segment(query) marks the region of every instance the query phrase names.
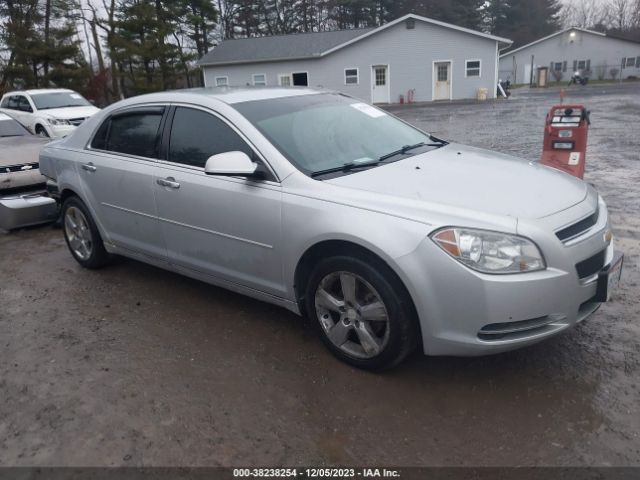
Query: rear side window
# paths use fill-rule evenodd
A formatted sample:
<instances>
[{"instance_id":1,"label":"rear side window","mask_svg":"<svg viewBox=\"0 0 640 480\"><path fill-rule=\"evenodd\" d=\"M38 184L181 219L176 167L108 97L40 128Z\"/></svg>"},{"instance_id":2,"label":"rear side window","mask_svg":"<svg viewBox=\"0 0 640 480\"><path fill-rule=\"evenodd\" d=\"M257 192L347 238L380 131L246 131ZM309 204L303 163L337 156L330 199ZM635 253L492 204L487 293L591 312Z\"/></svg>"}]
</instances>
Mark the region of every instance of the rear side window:
<instances>
[{"instance_id":1,"label":"rear side window","mask_svg":"<svg viewBox=\"0 0 640 480\"><path fill-rule=\"evenodd\" d=\"M19 98L21 97L17 96L10 96L8 102L8 107L6 108L17 110L18 108Z\"/></svg>"},{"instance_id":2,"label":"rear side window","mask_svg":"<svg viewBox=\"0 0 640 480\"><path fill-rule=\"evenodd\" d=\"M8 108L9 102L9 98L11 97L4 97L2 100L1 104L0 102L0 108Z\"/></svg>"},{"instance_id":3,"label":"rear side window","mask_svg":"<svg viewBox=\"0 0 640 480\"><path fill-rule=\"evenodd\" d=\"M150 158L158 158L160 141L159 128L161 123L163 112L162 108L150 110L138 111L115 115L104 122L98 130L91 144L92 148Z\"/></svg>"},{"instance_id":4,"label":"rear side window","mask_svg":"<svg viewBox=\"0 0 640 480\"><path fill-rule=\"evenodd\" d=\"M177 163L195 166L204 168L207 159L212 155L232 151L242 151L253 159L253 151L232 128L215 116L200 110L182 107L178 107L175 112L171 132L169 150L169 161Z\"/></svg>"}]
</instances>

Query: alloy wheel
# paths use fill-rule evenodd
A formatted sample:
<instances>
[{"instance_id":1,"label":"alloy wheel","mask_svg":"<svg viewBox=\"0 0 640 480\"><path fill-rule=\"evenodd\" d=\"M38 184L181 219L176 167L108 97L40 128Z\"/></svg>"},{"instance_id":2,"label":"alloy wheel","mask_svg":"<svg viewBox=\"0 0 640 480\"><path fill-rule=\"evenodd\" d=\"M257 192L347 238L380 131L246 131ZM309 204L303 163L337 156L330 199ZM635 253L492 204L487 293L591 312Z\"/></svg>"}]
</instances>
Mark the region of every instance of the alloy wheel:
<instances>
[{"instance_id":1,"label":"alloy wheel","mask_svg":"<svg viewBox=\"0 0 640 480\"><path fill-rule=\"evenodd\" d=\"M71 206L65 210L64 223L65 234L71 249L76 256L82 260L88 260L92 254L93 246L92 236L87 219L81 210L73 206Z\"/></svg>"},{"instance_id":2,"label":"alloy wheel","mask_svg":"<svg viewBox=\"0 0 640 480\"><path fill-rule=\"evenodd\" d=\"M372 358L380 354L386 346L389 340L389 318L387 310L381 297L372 285L358 275L350 272L342 271L331 273L325 276L318 285L315 295L315 302L316 314L327 337L334 345L346 353L357 358Z\"/></svg>"}]
</instances>

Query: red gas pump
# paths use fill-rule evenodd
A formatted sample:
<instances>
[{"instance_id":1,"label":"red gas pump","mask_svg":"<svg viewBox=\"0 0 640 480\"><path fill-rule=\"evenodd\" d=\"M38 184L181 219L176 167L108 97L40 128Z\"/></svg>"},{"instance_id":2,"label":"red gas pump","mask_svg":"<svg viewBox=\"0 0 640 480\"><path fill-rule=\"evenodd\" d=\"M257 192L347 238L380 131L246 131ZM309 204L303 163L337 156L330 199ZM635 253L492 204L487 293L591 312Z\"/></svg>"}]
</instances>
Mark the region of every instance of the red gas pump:
<instances>
[{"instance_id":1,"label":"red gas pump","mask_svg":"<svg viewBox=\"0 0 640 480\"><path fill-rule=\"evenodd\" d=\"M583 105L556 105L551 108L546 118L543 150L541 162L545 165L556 168L582 179L584 175L586 155L588 128L590 124L589 113Z\"/></svg>"}]
</instances>

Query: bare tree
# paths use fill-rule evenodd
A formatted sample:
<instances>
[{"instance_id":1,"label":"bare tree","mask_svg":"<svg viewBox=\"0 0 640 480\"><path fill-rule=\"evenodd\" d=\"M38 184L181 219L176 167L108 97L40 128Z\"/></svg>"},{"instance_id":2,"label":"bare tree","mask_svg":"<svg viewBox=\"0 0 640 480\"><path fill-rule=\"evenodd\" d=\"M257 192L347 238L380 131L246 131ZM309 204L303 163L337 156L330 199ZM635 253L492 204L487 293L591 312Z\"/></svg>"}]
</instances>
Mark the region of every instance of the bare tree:
<instances>
[{"instance_id":1,"label":"bare tree","mask_svg":"<svg viewBox=\"0 0 640 480\"><path fill-rule=\"evenodd\" d=\"M564 3L560 15L560 19L562 26L566 28L571 27L592 28L598 25L605 25L609 23L608 16L608 7L600 0L572 0Z\"/></svg>"},{"instance_id":2,"label":"bare tree","mask_svg":"<svg viewBox=\"0 0 640 480\"><path fill-rule=\"evenodd\" d=\"M621 31L627 30L631 27L631 23L633 5L631 0L610 0L611 26Z\"/></svg>"}]
</instances>

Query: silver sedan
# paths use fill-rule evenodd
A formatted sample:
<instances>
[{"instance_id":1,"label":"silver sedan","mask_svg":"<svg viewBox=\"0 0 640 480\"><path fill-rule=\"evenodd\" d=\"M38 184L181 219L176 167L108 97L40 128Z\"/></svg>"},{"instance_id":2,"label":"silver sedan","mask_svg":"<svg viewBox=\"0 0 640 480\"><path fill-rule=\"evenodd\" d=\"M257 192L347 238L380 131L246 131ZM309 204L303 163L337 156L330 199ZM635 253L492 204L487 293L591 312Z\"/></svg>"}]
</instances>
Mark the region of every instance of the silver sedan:
<instances>
[{"instance_id":1,"label":"silver sedan","mask_svg":"<svg viewBox=\"0 0 640 480\"><path fill-rule=\"evenodd\" d=\"M428 355L479 355L515 349L548 338L585 319L609 298L619 279L623 257L614 250L605 203L592 186L557 170L501 154L444 141L403 122L384 111L341 94L319 90L290 88L242 89L218 88L150 94L119 102L90 118L71 136L43 148L39 164L62 204L65 237L74 259L87 268L103 267L115 253L137 259L281 306L312 319L327 347L342 360L362 368L379 369L396 365L418 346Z\"/></svg>"}]
</instances>

